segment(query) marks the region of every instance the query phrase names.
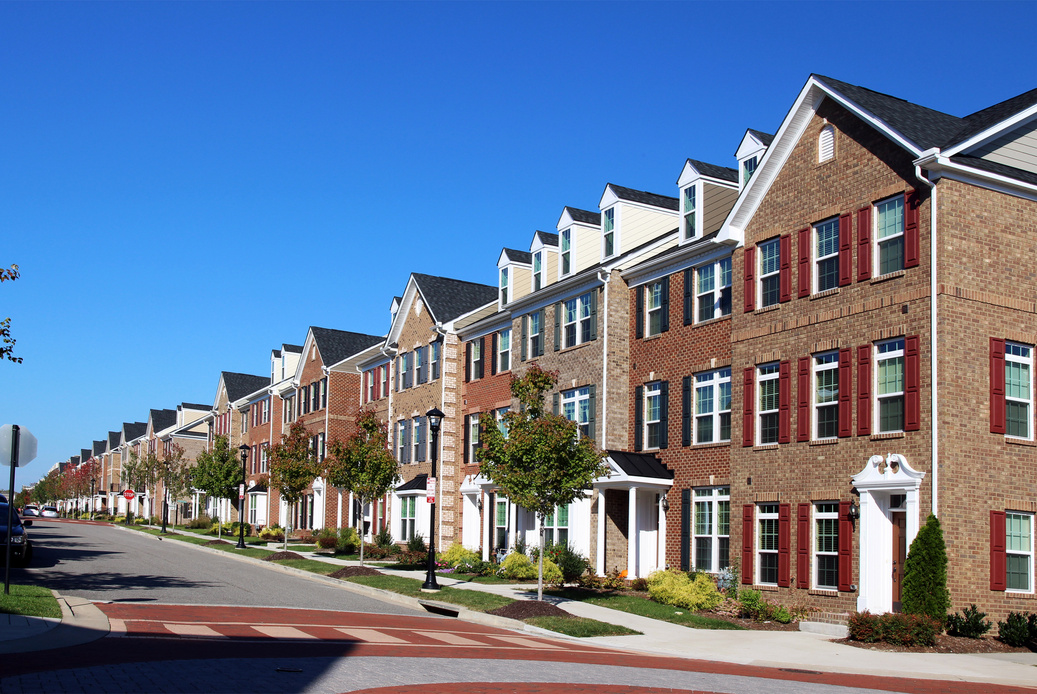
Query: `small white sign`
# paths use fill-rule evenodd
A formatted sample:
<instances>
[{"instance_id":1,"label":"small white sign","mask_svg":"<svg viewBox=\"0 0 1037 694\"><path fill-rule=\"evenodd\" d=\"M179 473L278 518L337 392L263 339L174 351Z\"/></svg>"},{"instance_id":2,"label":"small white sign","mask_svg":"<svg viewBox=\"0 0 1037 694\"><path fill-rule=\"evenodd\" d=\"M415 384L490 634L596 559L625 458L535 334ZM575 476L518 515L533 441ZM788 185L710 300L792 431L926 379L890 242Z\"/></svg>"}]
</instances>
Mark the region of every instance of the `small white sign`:
<instances>
[{"instance_id":1,"label":"small white sign","mask_svg":"<svg viewBox=\"0 0 1037 694\"><path fill-rule=\"evenodd\" d=\"M426 499L427 503L433 504L435 503L436 489L436 484L437 480L433 477L429 477L427 480L426 489Z\"/></svg>"},{"instance_id":2,"label":"small white sign","mask_svg":"<svg viewBox=\"0 0 1037 694\"><path fill-rule=\"evenodd\" d=\"M37 454L37 439L24 427L19 427L19 443L18 460L14 461L16 467L24 466L36 458ZM11 466L14 435L14 425L2 425L0 429L0 465Z\"/></svg>"},{"instance_id":3,"label":"small white sign","mask_svg":"<svg viewBox=\"0 0 1037 694\"><path fill-rule=\"evenodd\" d=\"M239 484L239 500L244 499L245 497L245 485L243 484Z\"/></svg>"}]
</instances>

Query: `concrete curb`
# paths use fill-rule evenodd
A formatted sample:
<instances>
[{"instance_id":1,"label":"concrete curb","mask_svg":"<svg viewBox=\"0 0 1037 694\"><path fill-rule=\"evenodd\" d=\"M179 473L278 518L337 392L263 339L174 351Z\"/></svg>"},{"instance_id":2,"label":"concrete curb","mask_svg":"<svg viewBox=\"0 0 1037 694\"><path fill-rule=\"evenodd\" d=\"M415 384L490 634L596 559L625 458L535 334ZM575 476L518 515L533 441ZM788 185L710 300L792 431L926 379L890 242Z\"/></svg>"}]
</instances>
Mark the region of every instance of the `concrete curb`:
<instances>
[{"instance_id":1,"label":"concrete curb","mask_svg":"<svg viewBox=\"0 0 1037 694\"><path fill-rule=\"evenodd\" d=\"M62 612L61 621L45 618L35 618L53 622L53 626L27 637L0 642L0 654L5 654L41 651L75 646L95 641L109 634L110 626L107 618L99 608L90 601L82 598L63 596L52 590Z\"/></svg>"}]
</instances>

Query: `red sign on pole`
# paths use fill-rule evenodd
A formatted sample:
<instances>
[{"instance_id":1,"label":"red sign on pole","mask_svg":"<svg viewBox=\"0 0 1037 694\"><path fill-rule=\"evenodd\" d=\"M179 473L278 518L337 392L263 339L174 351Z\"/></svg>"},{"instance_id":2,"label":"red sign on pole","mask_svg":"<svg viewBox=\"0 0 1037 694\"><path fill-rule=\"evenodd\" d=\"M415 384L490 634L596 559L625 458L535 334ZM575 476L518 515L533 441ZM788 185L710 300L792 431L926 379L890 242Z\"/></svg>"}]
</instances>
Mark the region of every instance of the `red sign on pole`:
<instances>
[{"instance_id":1,"label":"red sign on pole","mask_svg":"<svg viewBox=\"0 0 1037 694\"><path fill-rule=\"evenodd\" d=\"M132 500L135 496L135 492L132 490L128 490L123 491L123 495L126 500Z\"/></svg>"},{"instance_id":2,"label":"red sign on pole","mask_svg":"<svg viewBox=\"0 0 1037 694\"><path fill-rule=\"evenodd\" d=\"M426 485L426 499L427 503L431 504L435 504L436 484L436 478L432 477L428 477Z\"/></svg>"}]
</instances>

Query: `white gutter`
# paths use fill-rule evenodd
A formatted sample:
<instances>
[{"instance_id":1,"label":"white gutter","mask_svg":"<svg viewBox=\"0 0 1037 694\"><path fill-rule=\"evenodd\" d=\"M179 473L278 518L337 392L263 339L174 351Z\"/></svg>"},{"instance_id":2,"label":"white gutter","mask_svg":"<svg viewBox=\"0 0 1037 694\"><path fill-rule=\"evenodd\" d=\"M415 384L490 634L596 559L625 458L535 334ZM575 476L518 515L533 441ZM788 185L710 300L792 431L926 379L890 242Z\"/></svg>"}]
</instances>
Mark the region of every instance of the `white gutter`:
<instances>
[{"instance_id":1,"label":"white gutter","mask_svg":"<svg viewBox=\"0 0 1037 694\"><path fill-rule=\"evenodd\" d=\"M611 276L611 270L607 271L598 271L597 276L604 286L603 306L602 337L602 379L601 400L602 404L601 411L601 449L606 449L607 419L607 404L608 362L608 330L609 287Z\"/></svg>"},{"instance_id":2,"label":"white gutter","mask_svg":"<svg viewBox=\"0 0 1037 694\"><path fill-rule=\"evenodd\" d=\"M924 153L922 158L915 162L915 174L917 179L929 187L931 192L930 201L930 309L931 409L931 469L932 499L931 503L933 515L938 517L938 499L939 437L938 382L937 296L937 186L923 175L922 164L927 160L935 160L938 156L939 150L935 148Z\"/></svg>"}]
</instances>

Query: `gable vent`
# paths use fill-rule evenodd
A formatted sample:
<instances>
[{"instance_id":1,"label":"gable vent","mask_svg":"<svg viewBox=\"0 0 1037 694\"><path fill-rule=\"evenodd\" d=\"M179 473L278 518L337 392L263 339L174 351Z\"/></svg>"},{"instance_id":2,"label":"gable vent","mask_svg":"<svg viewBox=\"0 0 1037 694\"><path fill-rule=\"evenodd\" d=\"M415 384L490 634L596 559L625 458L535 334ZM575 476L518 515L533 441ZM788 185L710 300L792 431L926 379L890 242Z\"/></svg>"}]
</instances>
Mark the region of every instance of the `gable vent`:
<instances>
[{"instance_id":1,"label":"gable vent","mask_svg":"<svg viewBox=\"0 0 1037 694\"><path fill-rule=\"evenodd\" d=\"M826 125L821 131L819 139L818 151L819 155L818 162L824 162L834 157L834 129L832 125Z\"/></svg>"}]
</instances>

